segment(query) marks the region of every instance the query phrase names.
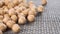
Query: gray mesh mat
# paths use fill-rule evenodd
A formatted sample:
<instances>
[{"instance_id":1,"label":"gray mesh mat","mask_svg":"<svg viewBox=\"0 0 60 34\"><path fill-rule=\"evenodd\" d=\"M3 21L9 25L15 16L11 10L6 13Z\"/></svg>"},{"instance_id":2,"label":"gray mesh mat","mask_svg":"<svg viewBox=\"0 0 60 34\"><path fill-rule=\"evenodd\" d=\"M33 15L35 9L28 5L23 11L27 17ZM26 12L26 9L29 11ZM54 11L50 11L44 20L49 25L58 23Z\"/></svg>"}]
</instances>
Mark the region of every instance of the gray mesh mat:
<instances>
[{"instance_id":1,"label":"gray mesh mat","mask_svg":"<svg viewBox=\"0 0 60 34\"><path fill-rule=\"evenodd\" d=\"M36 18L34 23L29 24L21 25L21 31L18 33L14 33L10 30L3 33L6 34L60 34L60 0L47 0L48 2L48 3L45 7L45 9L43 13L40 15L39 13L38 16ZM35 2L34 3L38 6L40 3L41 5L41 0L31 0ZM29 1L30 0L28 0L28 1Z\"/></svg>"}]
</instances>

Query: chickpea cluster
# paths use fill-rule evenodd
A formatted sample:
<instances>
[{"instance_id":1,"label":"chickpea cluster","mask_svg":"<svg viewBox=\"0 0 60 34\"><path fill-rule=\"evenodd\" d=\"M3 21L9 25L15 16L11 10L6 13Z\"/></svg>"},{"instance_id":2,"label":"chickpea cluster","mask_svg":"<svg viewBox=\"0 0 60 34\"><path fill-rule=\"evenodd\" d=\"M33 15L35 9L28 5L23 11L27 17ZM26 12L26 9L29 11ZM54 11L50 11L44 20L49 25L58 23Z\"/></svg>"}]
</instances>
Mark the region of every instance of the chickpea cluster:
<instances>
[{"instance_id":1,"label":"chickpea cluster","mask_svg":"<svg viewBox=\"0 0 60 34\"><path fill-rule=\"evenodd\" d=\"M19 32L21 29L20 25L25 24L26 24L27 21L30 23L35 21L35 17L36 17L38 13L42 13L44 10L44 5L48 4L47 3L47 1L46 0L42 0L42 4L37 7L36 6L33 2L34 1L31 1L27 3L27 0L0 0L0 34L3 34L4 30L5 32L8 27L10 29L14 32Z\"/></svg>"}]
</instances>

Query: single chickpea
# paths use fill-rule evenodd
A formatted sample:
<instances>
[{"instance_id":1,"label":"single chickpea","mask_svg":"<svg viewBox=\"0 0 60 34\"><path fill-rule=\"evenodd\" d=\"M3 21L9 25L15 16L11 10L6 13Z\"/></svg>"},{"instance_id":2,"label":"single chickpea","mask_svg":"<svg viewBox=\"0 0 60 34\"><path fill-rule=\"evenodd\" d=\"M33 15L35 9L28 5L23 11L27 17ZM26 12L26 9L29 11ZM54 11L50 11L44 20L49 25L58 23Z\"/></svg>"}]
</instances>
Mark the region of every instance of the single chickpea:
<instances>
[{"instance_id":1,"label":"single chickpea","mask_svg":"<svg viewBox=\"0 0 60 34\"><path fill-rule=\"evenodd\" d=\"M5 31L7 27L5 24L1 23L0 24L0 29L1 31Z\"/></svg>"},{"instance_id":2,"label":"single chickpea","mask_svg":"<svg viewBox=\"0 0 60 34\"><path fill-rule=\"evenodd\" d=\"M6 25L7 21L11 20L9 17L5 17L3 20L3 21Z\"/></svg>"},{"instance_id":3,"label":"single chickpea","mask_svg":"<svg viewBox=\"0 0 60 34\"><path fill-rule=\"evenodd\" d=\"M47 0L42 0L42 5L46 5L47 4Z\"/></svg>"},{"instance_id":4,"label":"single chickpea","mask_svg":"<svg viewBox=\"0 0 60 34\"><path fill-rule=\"evenodd\" d=\"M18 19L19 18L22 16L26 17L23 13L19 13L18 15Z\"/></svg>"},{"instance_id":5,"label":"single chickpea","mask_svg":"<svg viewBox=\"0 0 60 34\"><path fill-rule=\"evenodd\" d=\"M43 12L44 8L43 6L38 6L37 10L39 11L37 12Z\"/></svg>"},{"instance_id":6,"label":"single chickpea","mask_svg":"<svg viewBox=\"0 0 60 34\"><path fill-rule=\"evenodd\" d=\"M16 15L15 9L13 8L11 8L8 13L10 16L15 15Z\"/></svg>"},{"instance_id":7,"label":"single chickpea","mask_svg":"<svg viewBox=\"0 0 60 34\"><path fill-rule=\"evenodd\" d=\"M28 15L29 9L25 9L25 10L21 12L26 16Z\"/></svg>"},{"instance_id":8,"label":"single chickpea","mask_svg":"<svg viewBox=\"0 0 60 34\"><path fill-rule=\"evenodd\" d=\"M19 0L13 0L13 4L15 5L19 4Z\"/></svg>"},{"instance_id":9,"label":"single chickpea","mask_svg":"<svg viewBox=\"0 0 60 34\"><path fill-rule=\"evenodd\" d=\"M18 20L18 24L25 24L26 22L26 18L23 16L21 16Z\"/></svg>"},{"instance_id":10,"label":"single chickpea","mask_svg":"<svg viewBox=\"0 0 60 34\"><path fill-rule=\"evenodd\" d=\"M9 9L14 7L15 5L13 3L9 3L7 6Z\"/></svg>"},{"instance_id":11,"label":"single chickpea","mask_svg":"<svg viewBox=\"0 0 60 34\"><path fill-rule=\"evenodd\" d=\"M3 33L0 29L0 34L4 34Z\"/></svg>"},{"instance_id":12,"label":"single chickpea","mask_svg":"<svg viewBox=\"0 0 60 34\"><path fill-rule=\"evenodd\" d=\"M4 13L3 8L0 8L0 15L4 15Z\"/></svg>"},{"instance_id":13,"label":"single chickpea","mask_svg":"<svg viewBox=\"0 0 60 34\"><path fill-rule=\"evenodd\" d=\"M4 0L5 5L9 5L7 4L11 1L9 0Z\"/></svg>"},{"instance_id":14,"label":"single chickpea","mask_svg":"<svg viewBox=\"0 0 60 34\"><path fill-rule=\"evenodd\" d=\"M36 16L37 14L37 12L35 11L30 10L28 13L28 15L32 15Z\"/></svg>"},{"instance_id":15,"label":"single chickpea","mask_svg":"<svg viewBox=\"0 0 60 34\"><path fill-rule=\"evenodd\" d=\"M20 30L20 26L18 24L14 24L12 27L12 31L15 32L19 32Z\"/></svg>"},{"instance_id":16,"label":"single chickpea","mask_svg":"<svg viewBox=\"0 0 60 34\"><path fill-rule=\"evenodd\" d=\"M12 20L16 22L17 20L17 16L16 15L12 15L11 18Z\"/></svg>"},{"instance_id":17,"label":"single chickpea","mask_svg":"<svg viewBox=\"0 0 60 34\"><path fill-rule=\"evenodd\" d=\"M28 15L27 19L28 19L29 22L33 22L35 20L35 16L33 15Z\"/></svg>"},{"instance_id":18,"label":"single chickpea","mask_svg":"<svg viewBox=\"0 0 60 34\"><path fill-rule=\"evenodd\" d=\"M2 7L4 3L1 1L0 2L0 7Z\"/></svg>"},{"instance_id":19,"label":"single chickpea","mask_svg":"<svg viewBox=\"0 0 60 34\"><path fill-rule=\"evenodd\" d=\"M9 28L13 28L11 27L16 23L14 21L10 20L9 21L8 20L6 24Z\"/></svg>"},{"instance_id":20,"label":"single chickpea","mask_svg":"<svg viewBox=\"0 0 60 34\"><path fill-rule=\"evenodd\" d=\"M10 18L9 14L4 14L4 18L7 18L5 17Z\"/></svg>"},{"instance_id":21,"label":"single chickpea","mask_svg":"<svg viewBox=\"0 0 60 34\"><path fill-rule=\"evenodd\" d=\"M3 20L4 17L1 15L0 16L0 20Z\"/></svg>"}]
</instances>

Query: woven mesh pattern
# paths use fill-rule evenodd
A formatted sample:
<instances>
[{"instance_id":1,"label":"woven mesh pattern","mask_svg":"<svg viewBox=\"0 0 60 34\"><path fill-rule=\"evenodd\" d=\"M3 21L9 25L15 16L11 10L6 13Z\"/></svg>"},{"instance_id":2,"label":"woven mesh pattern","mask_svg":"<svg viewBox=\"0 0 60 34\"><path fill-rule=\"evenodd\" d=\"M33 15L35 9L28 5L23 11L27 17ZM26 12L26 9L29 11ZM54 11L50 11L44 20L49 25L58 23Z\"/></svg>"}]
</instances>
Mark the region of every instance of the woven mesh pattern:
<instances>
[{"instance_id":1,"label":"woven mesh pattern","mask_svg":"<svg viewBox=\"0 0 60 34\"><path fill-rule=\"evenodd\" d=\"M60 0L47 0L48 2L48 3L45 7L45 9L43 13L42 14L38 14L38 16L36 18L34 23L29 24L21 25L21 31L18 33L14 33L11 31L4 32L4 34L60 34ZM34 1L34 2L37 6L41 4L41 0L31 0ZM29 1L30 0L28 0L28 1Z\"/></svg>"}]
</instances>

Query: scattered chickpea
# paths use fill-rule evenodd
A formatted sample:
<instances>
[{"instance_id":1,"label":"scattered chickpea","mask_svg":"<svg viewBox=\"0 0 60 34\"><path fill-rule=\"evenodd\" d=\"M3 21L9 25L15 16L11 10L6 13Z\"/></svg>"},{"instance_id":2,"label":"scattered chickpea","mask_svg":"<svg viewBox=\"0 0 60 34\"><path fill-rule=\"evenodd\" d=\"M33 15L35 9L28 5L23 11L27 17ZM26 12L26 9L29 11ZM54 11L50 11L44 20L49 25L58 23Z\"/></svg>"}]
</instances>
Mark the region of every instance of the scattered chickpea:
<instances>
[{"instance_id":1,"label":"scattered chickpea","mask_svg":"<svg viewBox=\"0 0 60 34\"><path fill-rule=\"evenodd\" d=\"M0 29L0 34L4 34L3 33Z\"/></svg>"},{"instance_id":2,"label":"scattered chickpea","mask_svg":"<svg viewBox=\"0 0 60 34\"><path fill-rule=\"evenodd\" d=\"M26 18L23 16L21 16L18 20L18 24L25 24L26 22Z\"/></svg>"},{"instance_id":3,"label":"scattered chickpea","mask_svg":"<svg viewBox=\"0 0 60 34\"><path fill-rule=\"evenodd\" d=\"M38 6L37 10L39 11L37 12L43 12L44 8L43 6Z\"/></svg>"},{"instance_id":4,"label":"scattered chickpea","mask_svg":"<svg viewBox=\"0 0 60 34\"><path fill-rule=\"evenodd\" d=\"M12 15L11 18L12 20L16 22L17 20L17 16L16 15Z\"/></svg>"},{"instance_id":5,"label":"scattered chickpea","mask_svg":"<svg viewBox=\"0 0 60 34\"><path fill-rule=\"evenodd\" d=\"M7 27L5 24L1 23L0 24L0 29L1 31L5 31Z\"/></svg>"},{"instance_id":6,"label":"scattered chickpea","mask_svg":"<svg viewBox=\"0 0 60 34\"><path fill-rule=\"evenodd\" d=\"M35 16L33 15L28 15L27 19L28 19L29 22L33 22L35 20Z\"/></svg>"},{"instance_id":7,"label":"scattered chickpea","mask_svg":"<svg viewBox=\"0 0 60 34\"><path fill-rule=\"evenodd\" d=\"M15 32L19 32L20 30L20 26L18 24L14 24L12 27L12 31Z\"/></svg>"},{"instance_id":8,"label":"scattered chickpea","mask_svg":"<svg viewBox=\"0 0 60 34\"><path fill-rule=\"evenodd\" d=\"M47 1L46 0L42 0L42 5L46 5L47 3Z\"/></svg>"},{"instance_id":9,"label":"scattered chickpea","mask_svg":"<svg viewBox=\"0 0 60 34\"><path fill-rule=\"evenodd\" d=\"M14 21L10 20L9 21L8 20L6 24L9 28L13 28L11 27L16 23Z\"/></svg>"}]
</instances>

